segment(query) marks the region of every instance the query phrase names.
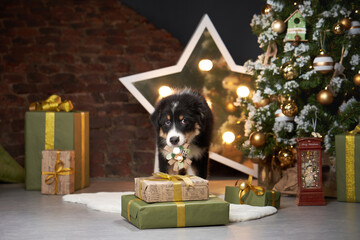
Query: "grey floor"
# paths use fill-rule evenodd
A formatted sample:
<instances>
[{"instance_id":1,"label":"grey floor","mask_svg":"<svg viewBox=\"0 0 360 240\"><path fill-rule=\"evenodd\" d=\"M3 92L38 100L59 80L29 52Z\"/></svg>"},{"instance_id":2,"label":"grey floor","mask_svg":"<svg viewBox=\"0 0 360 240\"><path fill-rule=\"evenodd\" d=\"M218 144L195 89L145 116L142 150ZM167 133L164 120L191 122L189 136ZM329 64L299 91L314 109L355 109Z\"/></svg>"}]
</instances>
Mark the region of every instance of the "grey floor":
<instances>
[{"instance_id":1,"label":"grey floor","mask_svg":"<svg viewBox=\"0 0 360 240\"><path fill-rule=\"evenodd\" d=\"M139 239L174 240L189 239L193 240L200 239L270 239L353 239L360 239L360 204L338 202L334 199L326 199L328 204L324 206L299 207L294 204L295 197L282 197L280 210L274 215L257 220L235 223L224 226L159 229L140 230L129 223L118 214L112 213L106 213L89 209L85 205L63 202L61 196L52 196L42 195L37 191L25 191L22 185L6 184L0 184L0 240L17 239L120 239ZM103 188L107 191L118 191L117 184L109 183ZM97 183L97 188L101 189L101 183ZM86 189L81 191L86 192Z\"/></svg>"}]
</instances>

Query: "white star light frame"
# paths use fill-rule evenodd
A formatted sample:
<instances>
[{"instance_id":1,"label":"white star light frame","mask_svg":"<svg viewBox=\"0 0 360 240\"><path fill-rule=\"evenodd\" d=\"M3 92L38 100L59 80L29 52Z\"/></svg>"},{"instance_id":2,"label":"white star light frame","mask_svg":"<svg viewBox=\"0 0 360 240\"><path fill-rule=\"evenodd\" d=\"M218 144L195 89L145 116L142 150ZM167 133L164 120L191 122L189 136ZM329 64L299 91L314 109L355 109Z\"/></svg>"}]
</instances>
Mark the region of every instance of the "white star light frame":
<instances>
[{"instance_id":1,"label":"white star light frame","mask_svg":"<svg viewBox=\"0 0 360 240\"><path fill-rule=\"evenodd\" d=\"M230 70L235 73L247 74L244 67L236 64L227 49L207 14L205 14L201 20L196 30L185 48L176 65L159 69L137 74L120 78L118 79L142 105L150 114L154 111L154 105L150 103L148 99L143 95L135 85L136 82L148 80L150 81L153 79L170 75L180 73L182 72L184 68L205 30L207 30L211 36ZM209 158L237 170L256 177L258 176L258 165L254 163L252 168L244 165L214 152L210 152ZM159 171L158 164L155 160L154 168L154 172ZM158 155L156 151L156 160Z\"/></svg>"}]
</instances>

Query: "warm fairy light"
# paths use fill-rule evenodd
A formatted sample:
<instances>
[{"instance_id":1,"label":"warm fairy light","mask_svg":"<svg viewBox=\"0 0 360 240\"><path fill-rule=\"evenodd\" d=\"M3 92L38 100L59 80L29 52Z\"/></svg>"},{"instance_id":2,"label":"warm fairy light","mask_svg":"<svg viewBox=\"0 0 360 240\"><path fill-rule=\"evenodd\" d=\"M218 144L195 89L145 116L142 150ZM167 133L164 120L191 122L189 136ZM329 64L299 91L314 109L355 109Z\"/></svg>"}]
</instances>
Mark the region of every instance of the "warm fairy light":
<instances>
[{"instance_id":1,"label":"warm fairy light","mask_svg":"<svg viewBox=\"0 0 360 240\"><path fill-rule=\"evenodd\" d=\"M224 141L225 142L229 144L233 142L235 139L235 134L233 132L227 131L229 132L225 132L222 136L222 138Z\"/></svg>"},{"instance_id":2,"label":"warm fairy light","mask_svg":"<svg viewBox=\"0 0 360 240\"><path fill-rule=\"evenodd\" d=\"M198 66L200 70L205 71L209 71L213 68L213 64L211 60L207 59L202 59L201 61L200 59Z\"/></svg>"},{"instance_id":3,"label":"warm fairy light","mask_svg":"<svg viewBox=\"0 0 360 240\"><path fill-rule=\"evenodd\" d=\"M172 89L170 87L166 86L161 86L158 91L160 96L163 98L172 94Z\"/></svg>"},{"instance_id":4,"label":"warm fairy light","mask_svg":"<svg viewBox=\"0 0 360 240\"><path fill-rule=\"evenodd\" d=\"M206 98L206 101L210 109L212 109L212 103L210 99Z\"/></svg>"},{"instance_id":5,"label":"warm fairy light","mask_svg":"<svg viewBox=\"0 0 360 240\"><path fill-rule=\"evenodd\" d=\"M249 88L246 86L240 86L237 90L237 95L240 97L245 98L249 96L250 92Z\"/></svg>"}]
</instances>

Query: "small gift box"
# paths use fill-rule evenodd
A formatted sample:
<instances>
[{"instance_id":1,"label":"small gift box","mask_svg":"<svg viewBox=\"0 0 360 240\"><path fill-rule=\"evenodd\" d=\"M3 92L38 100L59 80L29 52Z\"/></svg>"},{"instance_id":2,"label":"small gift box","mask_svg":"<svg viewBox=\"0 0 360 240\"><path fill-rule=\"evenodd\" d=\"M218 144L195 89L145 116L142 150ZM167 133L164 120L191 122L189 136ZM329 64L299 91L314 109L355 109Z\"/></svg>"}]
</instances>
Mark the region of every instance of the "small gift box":
<instances>
[{"instance_id":1,"label":"small gift box","mask_svg":"<svg viewBox=\"0 0 360 240\"><path fill-rule=\"evenodd\" d=\"M163 173L153 173L153 177L135 178L135 195L139 198L148 203L153 202L183 201L198 200L209 200L209 194L208 181L199 177L195 176L171 175Z\"/></svg>"},{"instance_id":2,"label":"small gift box","mask_svg":"<svg viewBox=\"0 0 360 240\"><path fill-rule=\"evenodd\" d=\"M335 135L336 164L336 172L337 194L337 201L356 202L360 202L360 136L360 126L358 125L354 130L344 134Z\"/></svg>"},{"instance_id":3,"label":"small gift box","mask_svg":"<svg viewBox=\"0 0 360 240\"><path fill-rule=\"evenodd\" d=\"M156 203L147 203L132 195L123 195L121 203L122 205L121 215L134 225L141 229L158 228L183 227L197 226L226 225L229 221L229 203L216 197L210 197L210 199L205 201L170 202Z\"/></svg>"},{"instance_id":4,"label":"small gift box","mask_svg":"<svg viewBox=\"0 0 360 240\"><path fill-rule=\"evenodd\" d=\"M280 206L280 201L281 193L274 191L265 191L262 187L258 186L254 186L251 184L252 180L252 176L250 174L248 181L244 181L240 183L237 181L234 186L226 186L225 193L225 201L236 204L245 204L253 206L273 206L278 209Z\"/></svg>"},{"instance_id":5,"label":"small gift box","mask_svg":"<svg viewBox=\"0 0 360 240\"><path fill-rule=\"evenodd\" d=\"M74 193L74 177L75 159L75 155L74 151L45 150L46 151L42 151L42 164L41 168L42 172L41 179L41 194L58 194L60 195Z\"/></svg>"},{"instance_id":6,"label":"small gift box","mask_svg":"<svg viewBox=\"0 0 360 240\"><path fill-rule=\"evenodd\" d=\"M41 190L41 159L43 150L64 149L75 150L75 191L89 186L89 112L69 112L72 108L72 104L68 101L61 101L61 98L55 95L53 95L43 102L38 102L30 104L30 111L25 113L25 184L26 190Z\"/></svg>"}]
</instances>

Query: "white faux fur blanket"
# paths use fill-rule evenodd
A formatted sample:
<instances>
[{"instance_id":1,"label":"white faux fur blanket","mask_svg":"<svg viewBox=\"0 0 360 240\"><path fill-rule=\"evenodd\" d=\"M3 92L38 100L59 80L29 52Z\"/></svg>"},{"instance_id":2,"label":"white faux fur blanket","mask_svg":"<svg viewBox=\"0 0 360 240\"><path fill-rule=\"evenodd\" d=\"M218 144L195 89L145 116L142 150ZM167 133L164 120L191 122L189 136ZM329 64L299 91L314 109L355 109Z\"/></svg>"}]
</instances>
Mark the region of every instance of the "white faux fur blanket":
<instances>
[{"instance_id":1,"label":"white faux fur blanket","mask_svg":"<svg viewBox=\"0 0 360 240\"><path fill-rule=\"evenodd\" d=\"M84 204L88 207L92 209L101 211L106 212L121 213L121 195L134 194L134 192L99 192L97 193L90 193L74 194L64 195L63 200L67 202L79 203ZM252 220L261 218L266 216L271 215L277 212L276 208L271 206L257 207L244 204L240 205L236 204L230 204L229 222L239 222Z\"/></svg>"}]
</instances>

